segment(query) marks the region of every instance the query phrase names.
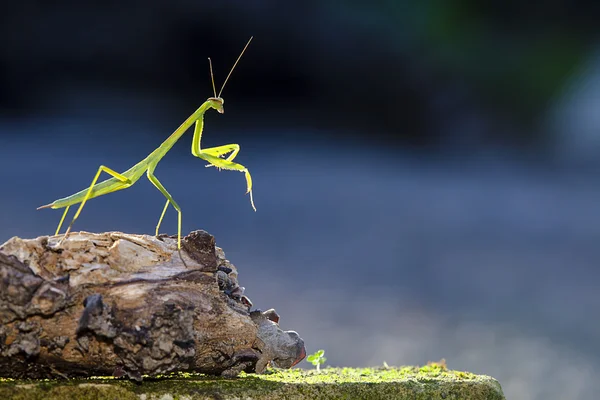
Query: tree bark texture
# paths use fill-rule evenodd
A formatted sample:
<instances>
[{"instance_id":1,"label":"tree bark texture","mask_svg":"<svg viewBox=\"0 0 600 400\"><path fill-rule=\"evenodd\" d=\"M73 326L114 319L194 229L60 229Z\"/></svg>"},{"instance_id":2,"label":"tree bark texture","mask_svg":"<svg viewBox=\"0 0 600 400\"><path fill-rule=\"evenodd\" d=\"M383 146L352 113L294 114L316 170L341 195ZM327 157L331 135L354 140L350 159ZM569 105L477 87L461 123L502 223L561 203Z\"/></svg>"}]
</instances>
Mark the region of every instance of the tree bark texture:
<instances>
[{"instance_id":1,"label":"tree bark texture","mask_svg":"<svg viewBox=\"0 0 600 400\"><path fill-rule=\"evenodd\" d=\"M222 249L216 247L214 237L203 231L194 231L184 238L179 253L175 238L110 232L97 234L84 232L74 232L61 242L62 236L44 236L33 239L12 238L0 246L0 376L14 378L37 378L105 375L124 376L139 380L144 375L154 375L177 371L190 371L234 377L240 372L262 372L269 363L282 368L289 368L305 358L304 342L295 331L284 331L278 326L279 317L274 310L251 311L251 303L238 283L236 268L226 259Z\"/></svg>"}]
</instances>

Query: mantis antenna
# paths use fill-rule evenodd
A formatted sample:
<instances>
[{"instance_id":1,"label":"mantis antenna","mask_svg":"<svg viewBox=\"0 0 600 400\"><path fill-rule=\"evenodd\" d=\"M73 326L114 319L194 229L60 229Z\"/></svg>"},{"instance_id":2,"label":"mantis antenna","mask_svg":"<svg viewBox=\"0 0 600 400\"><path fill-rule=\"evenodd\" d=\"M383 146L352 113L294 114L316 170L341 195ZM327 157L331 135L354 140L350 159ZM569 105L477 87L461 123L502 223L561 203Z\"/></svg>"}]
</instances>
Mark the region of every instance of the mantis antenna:
<instances>
[{"instance_id":1,"label":"mantis antenna","mask_svg":"<svg viewBox=\"0 0 600 400\"><path fill-rule=\"evenodd\" d=\"M209 61L209 65L211 77L212 84L213 88L214 96L217 97L215 85L214 80L214 78L212 64L210 56L208 59Z\"/></svg>"},{"instance_id":2,"label":"mantis antenna","mask_svg":"<svg viewBox=\"0 0 600 400\"><path fill-rule=\"evenodd\" d=\"M253 38L253 35L249 40L244 48L236 61L230 71L226 78L220 91L217 97L221 98L220 97L222 92L228 80L236 66L239 61ZM214 81L213 84L214 86Z\"/></svg>"}]
</instances>

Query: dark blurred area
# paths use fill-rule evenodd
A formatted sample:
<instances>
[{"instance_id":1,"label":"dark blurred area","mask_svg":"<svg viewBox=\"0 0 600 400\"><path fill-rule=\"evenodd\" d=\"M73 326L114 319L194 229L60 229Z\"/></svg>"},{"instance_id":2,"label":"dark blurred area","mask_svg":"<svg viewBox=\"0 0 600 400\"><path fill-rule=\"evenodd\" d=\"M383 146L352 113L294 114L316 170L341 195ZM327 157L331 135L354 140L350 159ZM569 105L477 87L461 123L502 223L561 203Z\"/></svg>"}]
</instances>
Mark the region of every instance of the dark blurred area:
<instances>
[{"instance_id":1,"label":"dark blurred area","mask_svg":"<svg viewBox=\"0 0 600 400\"><path fill-rule=\"evenodd\" d=\"M536 145L545 140L536 123L552 98L560 94L569 76L586 58L595 43L600 5L589 6L584 2L550 1L544 3L456 1L452 2L430 0L421 2L381 1L375 3L316 1L277 3L268 1L240 2L131 1L75 2L6 2L0 17L1 56L0 105L5 116L21 116L61 107L59 100L74 100L83 87L173 99L174 106L187 110L211 93L206 57L212 56L219 85L244 42L251 34L257 38L224 96L235 100L236 111L245 118L230 118L224 123L245 126L250 118L257 125L333 129L344 140L350 135L396 144L445 148L450 143L475 149L481 144Z\"/></svg>"},{"instance_id":2,"label":"dark blurred area","mask_svg":"<svg viewBox=\"0 0 600 400\"><path fill-rule=\"evenodd\" d=\"M323 347L330 365L422 364L445 357L450 367L494 376L502 383L507 399L592 399L600 388L592 373L600 358L599 294L600 222L600 45L597 26L600 4L574 1L519 2L515 1L357 1L251 2L128 1L3 2L0 14L0 196L0 243L12 236L32 237L53 233L61 212L34 209L86 187L101 163L121 172L148 155L212 93L207 57L212 57L217 91L250 35L255 37L223 91L226 114L206 113L203 147L239 142L241 151L236 160L248 167L254 177L257 214L250 209L242 174L206 168L190 154L191 132L184 136L159 165L156 173L183 209L184 231L206 229L240 270L240 281L258 308L277 308L285 329L296 329L305 340L309 353ZM92 231L117 230L152 234L163 204L161 194L142 178L133 188L88 202L74 229ZM162 229L175 234L176 214L170 210Z\"/></svg>"}]
</instances>

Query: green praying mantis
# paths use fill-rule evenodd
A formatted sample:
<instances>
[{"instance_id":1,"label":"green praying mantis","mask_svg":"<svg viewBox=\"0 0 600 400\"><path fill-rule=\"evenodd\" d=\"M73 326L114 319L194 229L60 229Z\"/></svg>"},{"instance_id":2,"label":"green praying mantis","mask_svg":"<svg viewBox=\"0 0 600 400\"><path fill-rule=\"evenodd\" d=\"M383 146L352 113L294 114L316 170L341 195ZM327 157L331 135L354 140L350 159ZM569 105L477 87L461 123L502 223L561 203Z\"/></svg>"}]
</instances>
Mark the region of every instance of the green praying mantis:
<instances>
[{"instance_id":1,"label":"green praying mantis","mask_svg":"<svg viewBox=\"0 0 600 400\"><path fill-rule=\"evenodd\" d=\"M252 178L246 167L233 161L241 148L237 143L202 149L200 143L203 130L204 113L211 108L220 113L224 113L222 92L231 74L252 40L252 36L243 49L226 78L218 94L217 95L211 61L209 57L209 64L214 96L209 98L191 115L155 150L142 160L126 171L121 173L115 171L103 165L99 167L89 187L67 197L55 200L51 203L38 208L65 209L55 234L58 235L70 207L76 204L80 204L62 239L63 240L68 236L74 223L77 219L87 201L94 198L128 188L137 182L145 173L150 182L165 196L167 200L156 227L156 236L159 236L159 228L170 203L178 213L178 231L177 242L178 250L181 250L181 231L182 215L180 207L170 194L156 177L154 171L160 161L187 130L195 123L191 149L192 154L208 162L207 167L213 166L222 169L244 172L247 185L247 192L250 196L251 207L256 211L252 195ZM98 183L98 179L102 172L109 174L111 178Z\"/></svg>"}]
</instances>

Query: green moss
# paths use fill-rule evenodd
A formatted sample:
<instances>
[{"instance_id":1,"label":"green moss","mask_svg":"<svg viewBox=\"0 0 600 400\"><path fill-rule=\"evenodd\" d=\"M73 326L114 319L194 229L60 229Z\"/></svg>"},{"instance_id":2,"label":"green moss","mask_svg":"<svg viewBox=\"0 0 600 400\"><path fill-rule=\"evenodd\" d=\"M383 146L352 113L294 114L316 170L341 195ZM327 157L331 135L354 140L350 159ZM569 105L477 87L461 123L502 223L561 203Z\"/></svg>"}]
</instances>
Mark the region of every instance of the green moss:
<instances>
[{"instance_id":1,"label":"green moss","mask_svg":"<svg viewBox=\"0 0 600 400\"><path fill-rule=\"evenodd\" d=\"M377 368L325 368L320 371L295 369L289 370L268 370L265 375L241 374L239 378L233 379L216 378L197 374L185 373L146 379L140 384L125 380L110 378L98 378L82 380L56 381L28 381L0 380L0 398L25 400L118 399L165 399L233 399L405 399L418 400L449 399L480 399L499 400L504 399L500 386L494 378L457 371L449 371L441 364L429 364L423 367Z\"/></svg>"}]
</instances>

